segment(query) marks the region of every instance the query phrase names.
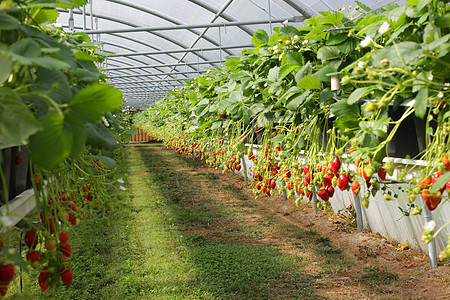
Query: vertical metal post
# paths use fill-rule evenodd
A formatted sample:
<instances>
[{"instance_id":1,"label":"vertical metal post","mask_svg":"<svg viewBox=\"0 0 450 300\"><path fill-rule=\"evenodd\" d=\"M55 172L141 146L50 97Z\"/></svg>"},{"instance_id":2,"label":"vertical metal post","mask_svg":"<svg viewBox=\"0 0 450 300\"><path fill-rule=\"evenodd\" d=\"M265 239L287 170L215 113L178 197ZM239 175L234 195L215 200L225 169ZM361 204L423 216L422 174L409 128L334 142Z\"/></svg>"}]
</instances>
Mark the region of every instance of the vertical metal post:
<instances>
[{"instance_id":1,"label":"vertical metal post","mask_svg":"<svg viewBox=\"0 0 450 300\"><path fill-rule=\"evenodd\" d=\"M312 199L313 211L316 215L318 213L317 200L316 192L316 188L314 187L313 187L312 192Z\"/></svg>"},{"instance_id":2,"label":"vertical metal post","mask_svg":"<svg viewBox=\"0 0 450 300\"><path fill-rule=\"evenodd\" d=\"M271 0L268 0L268 6L269 18L270 34L272 34L273 33L272 28L271 17L272 19L271 12Z\"/></svg>"},{"instance_id":3,"label":"vertical metal post","mask_svg":"<svg viewBox=\"0 0 450 300\"><path fill-rule=\"evenodd\" d=\"M73 13L73 9L69 9L69 13L68 26L69 31L74 32L74 22Z\"/></svg>"},{"instance_id":4,"label":"vertical metal post","mask_svg":"<svg viewBox=\"0 0 450 300\"><path fill-rule=\"evenodd\" d=\"M245 161L245 157L244 155L241 159L241 162L244 176L244 180L246 181L248 180L247 169L246 163Z\"/></svg>"},{"instance_id":5,"label":"vertical metal post","mask_svg":"<svg viewBox=\"0 0 450 300\"><path fill-rule=\"evenodd\" d=\"M97 31L99 27L98 26L98 19L96 16L95 21L96 29ZM100 41L100 34L97 34L97 41Z\"/></svg>"},{"instance_id":6,"label":"vertical metal post","mask_svg":"<svg viewBox=\"0 0 450 300\"><path fill-rule=\"evenodd\" d=\"M434 238L433 240L428 243L428 250L430 265L431 268L435 268L437 266L437 262L436 243ZM424 224L432 220L432 216L423 198L419 197L422 199L423 207L422 212L424 220Z\"/></svg>"},{"instance_id":7,"label":"vertical metal post","mask_svg":"<svg viewBox=\"0 0 450 300\"><path fill-rule=\"evenodd\" d=\"M197 76L201 75L200 74L199 69L199 57L197 54L197 67L198 75Z\"/></svg>"},{"instance_id":8,"label":"vertical metal post","mask_svg":"<svg viewBox=\"0 0 450 300\"><path fill-rule=\"evenodd\" d=\"M218 27L219 42L219 46L220 64L222 68L222 48L221 50L222 44L221 31L221 27Z\"/></svg>"},{"instance_id":9,"label":"vertical metal post","mask_svg":"<svg viewBox=\"0 0 450 300\"><path fill-rule=\"evenodd\" d=\"M282 193L283 197L283 200L287 200L287 193L286 189L283 189ZM286 186L286 182L283 180L282 180L281 184L284 188Z\"/></svg>"},{"instance_id":10,"label":"vertical metal post","mask_svg":"<svg viewBox=\"0 0 450 300\"><path fill-rule=\"evenodd\" d=\"M90 6L90 18L91 26L91 30L94 30L93 12L93 0L89 0ZM94 40L94 34L92 34L91 37L92 40Z\"/></svg>"},{"instance_id":11,"label":"vertical metal post","mask_svg":"<svg viewBox=\"0 0 450 300\"><path fill-rule=\"evenodd\" d=\"M357 230L358 232L362 232L363 226L362 214L361 203L359 195L356 196L354 195L355 210L356 214Z\"/></svg>"},{"instance_id":12,"label":"vertical metal post","mask_svg":"<svg viewBox=\"0 0 450 300\"><path fill-rule=\"evenodd\" d=\"M84 4L82 13L83 17L83 31L86 31L86 7Z\"/></svg>"}]
</instances>

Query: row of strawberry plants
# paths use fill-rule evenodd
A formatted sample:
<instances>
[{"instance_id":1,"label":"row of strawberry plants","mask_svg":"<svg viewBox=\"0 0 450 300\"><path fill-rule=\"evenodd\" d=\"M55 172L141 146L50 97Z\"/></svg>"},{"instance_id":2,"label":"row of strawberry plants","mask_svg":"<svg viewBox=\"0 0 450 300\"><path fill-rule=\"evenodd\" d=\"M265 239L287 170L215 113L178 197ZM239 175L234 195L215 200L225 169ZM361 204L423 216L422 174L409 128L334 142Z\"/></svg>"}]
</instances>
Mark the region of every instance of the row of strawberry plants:
<instances>
[{"instance_id":1,"label":"row of strawberry plants","mask_svg":"<svg viewBox=\"0 0 450 300\"><path fill-rule=\"evenodd\" d=\"M102 222L108 223L106 211L112 208L114 190L122 187L117 181L122 182L115 170L117 164L123 157L122 143L128 141L132 132L128 124L128 115L122 112L122 92L106 83L107 78L98 70L97 65L109 55L97 50L102 43L91 41L85 33L70 33L52 25L58 16L58 9L76 8L86 4L88 0L40 1L25 0L21 1L1 1L0 6L0 131L0 149L18 146L27 148L31 160L25 162L19 156L11 160L17 164L29 164L36 209L23 220L26 249L25 258L17 250L18 234L9 218L9 201L6 180L2 172L2 201L5 205L5 212L1 218L0 250L0 294L4 297L19 265L23 270L39 274L37 281L45 296L57 296L62 285L69 286L74 278L67 260L72 254L70 241L76 226L86 213L91 213L95 210Z\"/></svg>"},{"instance_id":2,"label":"row of strawberry plants","mask_svg":"<svg viewBox=\"0 0 450 300\"><path fill-rule=\"evenodd\" d=\"M296 193L310 197L315 190L325 205L337 186L341 190L351 189L355 195L359 194L361 184L367 185L367 190L362 196L362 202L367 208L371 197L381 191L386 200L397 197L384 183L387 175L392 175L396 166L388 157L388 147L404 121L412 117L423 119L426 125L426 148L414 158L426 161L416 176L410 176L413 168L401 167L397 176L399 181L408 183L409 206L402 210L407 214L421 214L423 206L417 198L422 195L429 210L441 209L449 198L445 188L450 189L450 171L448 138L450 130L450 103L448 99L450 46L449 15L446 1L425 1L409 0L407 6L389 5L377 11L370 11L362 4L354 9L342 7L339 12L329 11L305 21L308 26L297 28L287 25L275 29L270 37L262 30L256 30L252 40L255 48L242 50L242 55L227 57L225 68L210 69L208 73L188 81L186 85L171 92L165 97L134 118L134 123L178 151L194 151L212 165L226 169L240 169L240 159L246 152L255 164L253 188L256 195L262 193L272 195L277 180L286 180L289 197ZM428 242L440 233L446 224L434 232L435 221L426 224L423 239ZM260 143L259 154L247 149L245 142ZM342 162L356 164L356 171L343 170L340 166ZM341 89L330 86L333 75L340 78ZM442 261L450 256L450 244L440 254ZM401 111L400 118L393 118L391 110Z\"/></svg>"}]
</instances>

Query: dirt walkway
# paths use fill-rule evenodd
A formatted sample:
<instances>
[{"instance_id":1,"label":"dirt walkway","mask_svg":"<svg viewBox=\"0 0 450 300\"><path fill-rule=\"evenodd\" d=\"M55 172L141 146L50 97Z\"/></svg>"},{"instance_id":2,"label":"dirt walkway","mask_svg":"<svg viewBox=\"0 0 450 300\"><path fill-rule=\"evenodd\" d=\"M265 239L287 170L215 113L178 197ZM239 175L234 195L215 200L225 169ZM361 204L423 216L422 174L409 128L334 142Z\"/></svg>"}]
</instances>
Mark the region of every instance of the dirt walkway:
<instances>
[{"instance_id":1,"label":"dirt walkway","mask_svg":"<svg viewBox=\"0 0 450 300\"><path fill-rule=\"evenodd\" d=\"M281 196L263 196L255 200L246 182L239 176L233 176L210 167L193 157L177 155L176 159L186 161L185 167L162 167L161 172L174 174L179 173L189 177L191 182L189 186L184 186L175 180L168 189L174 188L180 191L181 202L187 207L204 207L220 211L221 206L231 209L235 215L232 222L227 218L212 219L202 226L185 226L184 231L193 236L200 236L209 240L219 240L246 245L275 246L286 256L294 257L301 261L306 273L310 275L315 296L333 299L450 299L450 264L442 264L434 269L429 269L427 256L420 252L409 250L402 250L382 237L371 233L358 233L344 221L324 212L315 215L311 208L304 204L297 208L293 200L283 201ZM174 153L158 144L135 148L143 153L151 149L153 153L162 157ZM287 298L294 292L292 286L280 284L277 288L281 299ZM206 201L213 195L217 201Z\"/></svg>"}]
</instances>

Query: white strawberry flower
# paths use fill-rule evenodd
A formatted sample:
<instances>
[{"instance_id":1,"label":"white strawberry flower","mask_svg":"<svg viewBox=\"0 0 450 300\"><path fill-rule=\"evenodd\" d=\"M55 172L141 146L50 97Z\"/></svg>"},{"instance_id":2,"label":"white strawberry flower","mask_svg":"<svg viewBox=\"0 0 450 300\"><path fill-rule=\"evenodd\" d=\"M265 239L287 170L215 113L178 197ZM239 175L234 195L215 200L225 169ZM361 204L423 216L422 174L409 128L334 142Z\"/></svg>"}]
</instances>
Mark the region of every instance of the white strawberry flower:
<instances>
[{"instance_id":1,"label":"white strawberry flower","mask_svg":"<svg viewBox=\"0 0 450 300\"><path fill-rule=\"evenodd\" d=\"M427 232L433 231L436 226L436 222L433 220L430 221L426 223L425 223L424 227L424 231L428 231Z\"/></svg>"},{"instance_id":2,"label":"white strawberry flower","mask_svg":"<svg viewBox=\"0 0 450 300\"><path fill-rule=\"evenodd\" d=\"M122 185L124 182L122 178L118 179L117 178L117 182L121 183Z\"/></svg>"},{"instance_id":3,"label":"white strawberry flower","mask_svg":"<svg viewBox=\"0 0 450 300\"><path fill-rule=\"evenodd\" d=\"M371 37L370 36L366 36L364 39L364 40L361 41L360 44L362 47L366 47L370 45L372 41Z\"/></svg>"},{"instance_id":4,"label":"white strawberry flower","mask_svg":"<svg viewBox=\"0 0 450 300\"><path fill-rule=\"evenodd\" d=\"M126 191L126 188L125 187L121 185L119 188L124 191Z\"/></svg>"},{"instance_id":5,"label":"white strawberry flower","mask_svg":"<svg viewBox=\"0 0 450 300\"><path fill-rule=\"evenodd\" d=\"M378 33L383 34L387 32L388 31L390 26L388 22L385 21L380 27L378 30Z\"/></svg>"},{"instance_id":6,"label":"white strawberry flower","mask_svg":"<svg viewBox=\"0 0 450 300\"><path fill-rule=\"evenodd\" d=\"M102 117L102 120L105 126L108 127L109 127L110 124L109 123L105 117Z\"/></svg>"},{"instance_id":7,"label":"white strawberry flower","mask_svg":"<svg viewBox=\"0 0 450 300\"><path fill-rule=\"evenodd\" d=\"M441 99L445 96L444 95L443 92L440 91L437 95L438 98Z\"/></svg>"}]
</instances>

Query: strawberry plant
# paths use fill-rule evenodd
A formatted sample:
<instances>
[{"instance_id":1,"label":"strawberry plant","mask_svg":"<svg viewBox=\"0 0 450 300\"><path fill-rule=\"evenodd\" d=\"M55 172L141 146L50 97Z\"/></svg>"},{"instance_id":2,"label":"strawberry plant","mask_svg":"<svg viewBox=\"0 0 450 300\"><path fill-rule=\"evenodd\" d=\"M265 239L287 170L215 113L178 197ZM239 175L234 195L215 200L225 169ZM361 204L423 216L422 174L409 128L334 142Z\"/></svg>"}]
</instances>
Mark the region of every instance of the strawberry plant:
<instances>
[{"instance_id":1,"label":"strawberry plant","mask_svg":"<svg viewBox=\"0 0 450 300\"><path fill-rule=\"evenodd\" d=\"M16 146L27 147L30 154L30 161L18 156L13 159L16 165L29 164L36 205L37 223L33 223L29 217L25 218L24 241L27 247L24 259L13 247L13 234L8 221L2 222L2 242L0 254L0 262L5 269L0 289L2 295L6 294L9 281L5 279L13 276L16 265L30 272L30 266L40 272L38 279L41 289L49 297L56 295L61 284L71 285L73 275L66 261L73 253L68 241L69 235L86 214L97 210L102 220L107 219L106 212L110 208L112 191L118 188L115 170L118 161L123 158L122 142L128 141L133 131L128 124L128 116L122 112L122 96L119 90L107 84L106 78L95 65L101 62L109 55L98 50L102 43L91 41L86 33L67 33L61 28L50 24L58 17L57 8L72 8L85 5L87 1L51 1L2 1L0 12L0 61L2 65L0 72L0 149ZM9 199L4 176L0 167L2 199L6 209L2 218L9 220Z\"/></svg>"},{"instance_id":2,"label":"strawberry plant","mask_svg":"<svg viewBox=\"0 0 450 300\"><path fill-rule=\"evenodd\" d=\"M275 29L271 36L262 30L257 30L252 39L254 49L244 49L241 55L227 57L224 69L214 68L195 79L188 80L186 85L168 93L166 97L134 117L135 124L171 148L200 157L213 166L227 171L240 169L240 159L244 154L253 161L251 186L256 197L286 190L289 198L295 194L310 201L314 192L325 202L334 196L334 188L358 195L364 182L366 189L360 200L368 208L370 198L380 192L387 201L396 197L385 183L395 178L408 183L407 193L410 207L417 214L422 212L422 205L418 199L421 194L429 210L437 210L449 201L445 187L450 179L448 135L450 131L449 72L449 45L448 6L445 1L409 1L407 6L388 5L378 11L370 11L364 6L353 10L329 11L305 20L306 26L298 28L287 25ZM399 134L399 128L412 118L422 119L425 128L424 147L414 158L425 162L419 166L399 168L389 156L390 145ZM340 77L341 89L331 88L332 77ZM349 170L347 164L355 164L355 172ZM419 182L421 178L429 178L421 186ZM250 148L245 142L259 146ZM286 185L276 183L285 181Z\"/></svg>"}]
</instances>

